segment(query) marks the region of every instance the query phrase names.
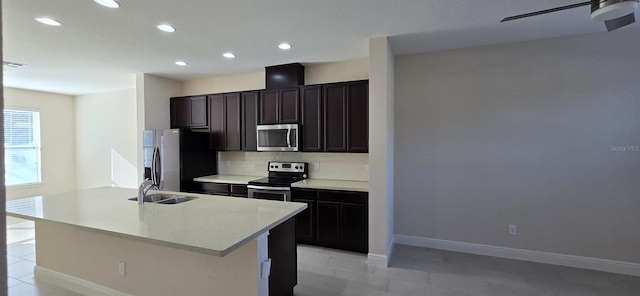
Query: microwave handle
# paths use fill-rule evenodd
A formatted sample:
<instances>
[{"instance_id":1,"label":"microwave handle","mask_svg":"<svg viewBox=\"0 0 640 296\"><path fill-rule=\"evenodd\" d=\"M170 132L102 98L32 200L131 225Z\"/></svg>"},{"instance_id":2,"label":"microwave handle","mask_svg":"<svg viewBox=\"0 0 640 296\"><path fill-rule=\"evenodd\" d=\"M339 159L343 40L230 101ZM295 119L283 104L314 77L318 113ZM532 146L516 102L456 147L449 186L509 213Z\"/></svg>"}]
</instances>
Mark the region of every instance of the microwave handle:
<instances>
[{"instance_id":1,"label":"microwave handle","mask_svg":"<svg viewBox=\"0 0 640 296\"><path fill-rule=\"evenodd\" d=\"M288 146L286 147L292 147L291 144L290 138L291 132L291 128L287 129L287 144Z\"/></svg>"}]
</instances>

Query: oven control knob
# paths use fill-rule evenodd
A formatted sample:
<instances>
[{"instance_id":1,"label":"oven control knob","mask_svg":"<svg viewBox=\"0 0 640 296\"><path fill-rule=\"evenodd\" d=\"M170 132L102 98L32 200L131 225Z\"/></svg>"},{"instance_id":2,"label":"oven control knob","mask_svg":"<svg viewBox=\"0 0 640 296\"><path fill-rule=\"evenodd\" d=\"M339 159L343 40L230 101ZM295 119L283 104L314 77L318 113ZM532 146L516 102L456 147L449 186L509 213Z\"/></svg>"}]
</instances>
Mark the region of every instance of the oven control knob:
<instances>
[{"instance_id":1,"label":"oven control knob","mask_svg":"<svg viewBox=\"0 0 640 296\"><path fill-rule=\"evenodd\" d=\"M271 164L270 168L274 168L273 164L272 166Z\"/></svg>"},{"instance_id":2,"label":"oven control knob","mask_svg":"<svg viewBox=\"0 0 640 296\"><path fill-rule=\"evenodd\" d=\"M275 168L277 169L278 167L276 164Z\"/></svg>"},{"instance_id":3,"label":"oven control knob","mask_svg":"<svg viewBox=\"0 0 640 296\"><path fill-rule=\"evenodd\" d=\"M298 166L295 166L296 171L298 168Z\"/></svg>"}]
</instances>

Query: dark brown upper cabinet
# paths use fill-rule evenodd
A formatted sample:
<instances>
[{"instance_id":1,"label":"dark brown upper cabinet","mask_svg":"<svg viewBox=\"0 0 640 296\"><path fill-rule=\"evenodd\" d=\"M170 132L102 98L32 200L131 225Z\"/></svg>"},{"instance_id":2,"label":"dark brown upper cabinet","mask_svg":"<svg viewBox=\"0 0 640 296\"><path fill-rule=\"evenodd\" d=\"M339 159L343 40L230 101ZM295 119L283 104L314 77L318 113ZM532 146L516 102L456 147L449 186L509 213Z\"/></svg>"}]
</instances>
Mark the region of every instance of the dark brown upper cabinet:
<instances>
[{"instance_id":1,"label":"dark brown upper cabinet","mask_svg":"<svg viewBox=\"0 0 640 296\"><path fill-rule=\"evenodd\" d=\"M301 87L301 134L302 136L301 151L306 152L316 152L323 151L323 122L322 85L314 85Z\"/></svg>"},{"instance_id":2,"label":"dark brown upper cabinet","mask_svg":"<svg viewBox=\"0 0 640 296\"><path fill-rule=\"evenodd\" d=\"M347 148L348 152L368 152L368 139L369 127L368 123L369 119L368 88L368 81L357 81L348 84L348 104L347 108L348 112L347 116L348 120L347 127Z\"/></svg>"},{"instance_id":3,"label":"dark brown upper cabinet","mask_svg":"<svg viewBox=\"0 0 640 296\"><path fill-rule=\"evenodd\" d=\"M324 123L324 151L331 152L347 152L347 83L336 83L323 86Z\"/></svg>"},{"instance_id":4,"label":"dark brown upper cabinet","mask_svg":"<svg viewBox=\"0 0 640 296\"><path fill-rule=\"evenodd\" d=\"M208 126L207 115L207 96L193 96L191 97L176 97L170 99L170 124L171 128L199 128Z\"/></svg>"},{"instance_id":5,"label":"dark brown upper cabinet","mask_svg":"<svg viewBox=\"0 0 640 296\"><path fill-rule=\"evenodd\" d=\"M209 101L209 109L210 119L209 129L211 140L210 144L211 149L225 151L241 150L241 98L240 93L230 93L226 94L210 95L208 99Z\"/></svg>"},{"instance_id":6,"label":"dark brown upper cabinet","mask_svg":"<svg viewBox=\"0 0 640 296\"><path fill-rule=\"evenodd\" d=\"M298 87L291 88L268 90L260 91L259 114L259 124L299 123L299 102L300 92Z\"/></svg>"},{"instance_id":7,"label":"dark brown upper cabinet","mask_svg":"<svg viewBox=\"0 0 640 296\"><path fill-rule=\"evenodd\" d=\"M257 151L257 131L256 129L258 121L258 111L260 91L242 92L242 102L241 123L242 151Z\"/></svg>"},{"instance_id":8,"label":"dark brown upper cabinet","mask_svg":"<svg viewBox=\"0 0 640 296\"><path fill-rule=\"evenodd\" d=\"M368 81L356 81L352 82L328 84L323 86L324 132L324 151L331 152L368 152Z\"/></svg>"}]
</instances>

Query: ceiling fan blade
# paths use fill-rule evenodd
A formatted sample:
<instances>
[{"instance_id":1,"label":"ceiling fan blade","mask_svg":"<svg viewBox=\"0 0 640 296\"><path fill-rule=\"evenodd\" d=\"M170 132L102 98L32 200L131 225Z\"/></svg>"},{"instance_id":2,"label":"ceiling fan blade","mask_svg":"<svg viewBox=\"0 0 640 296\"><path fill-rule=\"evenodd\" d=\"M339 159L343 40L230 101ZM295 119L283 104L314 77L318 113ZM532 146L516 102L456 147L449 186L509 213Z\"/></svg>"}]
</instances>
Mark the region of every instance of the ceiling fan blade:
<instances>
[{"instance_id":1,"label":"ceiling fan blade","mask_svg":"<svg viewBox=\"0 0 640 296\"><path fill-rule=\"evenodd\" d=\"M582 3L578 3L576 4L559 7L554 8L535 12L524 14L508 17L502 20L501 22L503 22L515 20L530 17L549 13L554 12L570 9L585 6L592 4L589 2L584 2Z\"/></svg>"},{"instance_id":2,"label":"ceiling fan blade","mask_svg":"<svg viewBox=\"0 0 640 296\"><path fill-rule=\"evenodd\" d=\"M627 14L629 15L606 21L605 22L607 29L610 32L617 29L631 24L635 22L635 18L634 13Z\"/></svg>"}]
</instances>

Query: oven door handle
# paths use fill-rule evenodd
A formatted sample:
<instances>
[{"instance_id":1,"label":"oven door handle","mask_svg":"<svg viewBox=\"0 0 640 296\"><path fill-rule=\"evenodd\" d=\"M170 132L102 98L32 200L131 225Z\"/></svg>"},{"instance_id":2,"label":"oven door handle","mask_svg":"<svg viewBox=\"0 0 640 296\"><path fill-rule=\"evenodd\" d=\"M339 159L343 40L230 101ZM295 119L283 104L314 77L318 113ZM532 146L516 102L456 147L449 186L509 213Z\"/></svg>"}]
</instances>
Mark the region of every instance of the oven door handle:
<instances>
[{"instance_id":1,"label":"oven door handle","mask_svg":"<svg viewBox=\"0 0 640 296\"><path fill-rule=\"evenodd\" d=\"M247 189L257 189L261 190L280 191L288 191L291 189L288 187L275 187L261 186L251 185L247 185Z\"/></svg>"}]
</instances>

